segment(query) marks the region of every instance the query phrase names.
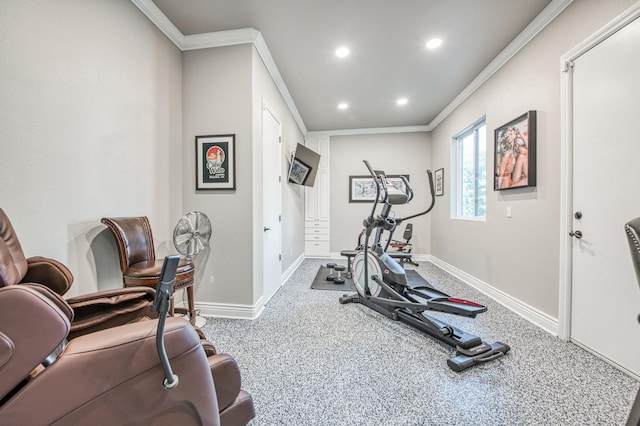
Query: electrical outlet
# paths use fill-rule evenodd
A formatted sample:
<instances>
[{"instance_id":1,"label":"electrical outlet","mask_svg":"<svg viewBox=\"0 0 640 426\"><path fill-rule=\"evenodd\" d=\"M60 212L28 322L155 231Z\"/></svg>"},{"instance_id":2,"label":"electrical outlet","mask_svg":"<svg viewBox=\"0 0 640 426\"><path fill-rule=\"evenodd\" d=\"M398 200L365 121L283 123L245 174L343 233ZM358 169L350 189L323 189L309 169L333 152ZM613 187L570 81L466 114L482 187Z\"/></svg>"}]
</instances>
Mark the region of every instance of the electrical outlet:
<instances>
[{"instance_id":1,"label":"electrical outlet","mask_svg":"<svg viewBox=\"0 0 640 426\"><path fill-rule=\"evenodd\" d=\"M511 207L507 207L506 213L506 217L509 218L513 217L512 216L512 211Z\"/></svg>"}]
</instances>

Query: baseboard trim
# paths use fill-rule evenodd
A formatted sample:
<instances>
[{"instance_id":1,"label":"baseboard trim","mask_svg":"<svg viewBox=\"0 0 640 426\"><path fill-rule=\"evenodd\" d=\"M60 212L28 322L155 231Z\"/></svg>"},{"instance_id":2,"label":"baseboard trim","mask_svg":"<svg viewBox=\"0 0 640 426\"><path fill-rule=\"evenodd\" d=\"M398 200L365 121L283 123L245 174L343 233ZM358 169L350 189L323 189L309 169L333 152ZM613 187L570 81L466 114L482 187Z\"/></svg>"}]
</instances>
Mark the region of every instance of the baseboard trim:
<instances>
[{"instance_id":1,"label":"baseboard trim","mask_svg":"<svg viewBox=\"0 0 640 426\"><path fill-rule=\"evenodd\" d=\"M281 286L283 286L287 282L293 273L294 273L304 260L305 258L304 254L301 254L283 274L282 273Z\"/></svg>"},{"instance_id":2,"label":"baseboard trim","mask_svg":"<svg viewBox=\"0 0 640 426\"><path fill-rule=\"evenodd\" d=\"M477 278L431 255L431 262L436 266L440 268L464 282L477 290L490 297L510 310L539 327L553 335L558 336L559 328L559 320L537 309Z\"/></svg>"},{"instance_id":3,"label":"baseboard trim","mask_svg":"<svg viewBox=\"0 0 640 426\"><path fill-rule=\"evenodd\" d=\"M195 307L201 317L209 317L239 319L245 319L252 320L257 319L262 312L264 308L263 298L261 297L254 305L228 304L222 303L200 302L195 302Z\"/></svg>"}]
</instances>

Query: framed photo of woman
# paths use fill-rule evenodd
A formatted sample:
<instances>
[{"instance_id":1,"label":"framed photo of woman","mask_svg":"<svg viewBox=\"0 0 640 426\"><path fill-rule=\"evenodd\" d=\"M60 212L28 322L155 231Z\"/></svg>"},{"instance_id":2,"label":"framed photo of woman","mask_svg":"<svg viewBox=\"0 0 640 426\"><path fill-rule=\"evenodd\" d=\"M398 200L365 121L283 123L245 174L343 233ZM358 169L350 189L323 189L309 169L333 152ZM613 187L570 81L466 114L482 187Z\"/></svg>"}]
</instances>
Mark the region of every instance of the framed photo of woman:
<instances>
[{"instance_id":1,"label":"framed photo of woman","mask_svg":"<svg viewBox=\"0 0 640 426\"><path fill-rule=\"evenodd\" d=\"M529 111L495 130L494 156L495 160L494 181L494 190L501 190L536 186L536 111Z\"/></svg>"}]
</instances>

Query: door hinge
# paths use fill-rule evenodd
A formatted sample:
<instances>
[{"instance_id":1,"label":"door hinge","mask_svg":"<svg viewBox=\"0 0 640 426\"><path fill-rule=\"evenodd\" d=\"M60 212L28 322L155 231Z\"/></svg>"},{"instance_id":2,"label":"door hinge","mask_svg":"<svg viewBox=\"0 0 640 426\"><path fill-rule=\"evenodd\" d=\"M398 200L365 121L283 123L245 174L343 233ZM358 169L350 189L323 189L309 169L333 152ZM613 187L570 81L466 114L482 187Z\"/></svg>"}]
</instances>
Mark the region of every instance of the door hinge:
<instances>
[{"instance_id":1,"label":"door hinge","mask_svg":"<svg viewBox=\"0 0 640 426\"><path fill-rule=\"evenodd\" d=\"M279 143L283 142L282 141L282 139L280 135L279 137Z\"/></svg>"},{"instance_id":2,"label":"door hinge","mask_svg":"<svg viewBox=\"0 0 640 426\"><path fill-rule=\"evenodd\" d=\"M280 253L279 256L279 261L282 261L282 257Z\"/></svg>"},{"instance_id":3,"label":"door hinge","mask_svg":"<svg viewBox=\"0 0 640 426\"><path fill-rule=\"evenodd\" d=\"M566 61L564 65L564 67L563 72L568 73L566 72L573 71L575 64L573 61Z\"/></svg>"},{"instance_id":4,"label":"door hinge","mask_svg":"<svg viewBox=\"0 0 640 426\"><path fill-rule=\"evenodd\" d=\"M283 216L279 215L279 222L282 222L282 217Z\"/></svg>"},{"instance_id":5,"label":"door hinge","mask_svg":"<svg viewBox=\"0 0 640 426\"><path fill-rule=\"evenodd\" d=\"M279 179L279 183L283 182L282 181L281 177L282 179L282 176L279 176L278 179Z\"/></svg>"}]
</instances>

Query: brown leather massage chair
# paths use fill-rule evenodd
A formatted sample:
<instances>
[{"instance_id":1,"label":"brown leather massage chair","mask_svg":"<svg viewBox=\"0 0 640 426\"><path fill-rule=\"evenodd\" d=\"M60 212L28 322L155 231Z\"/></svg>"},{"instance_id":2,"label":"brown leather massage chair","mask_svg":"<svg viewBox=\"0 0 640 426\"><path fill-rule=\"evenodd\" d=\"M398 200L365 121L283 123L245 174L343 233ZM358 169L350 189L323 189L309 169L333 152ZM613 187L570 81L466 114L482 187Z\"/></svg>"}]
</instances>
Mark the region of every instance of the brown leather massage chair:
<instances>
[{"instance_id":1,"label":"brown leather massage chair","mask_svg":"<svg viewBox=\"0 0 640 426\"><path fill-rule=\"evenodd\" d=\"M235 359L228 354L216 353L215 347L204 339L204 335L185 320L162 316L162 322L152 308L156 290L145 286L102 291L65 300L63 296L73 283L73 276L64 265L52 259L41 257L26 258L13 228L4 211L0 208L0 425L116 425L246 425L255 415L252 397L241 389L240 372ZM162 338L168 362L178 379L172 389L166 386L167 375L157 346L156 331L160 322L165 326Z\"/></svg>"}]
</instances>

